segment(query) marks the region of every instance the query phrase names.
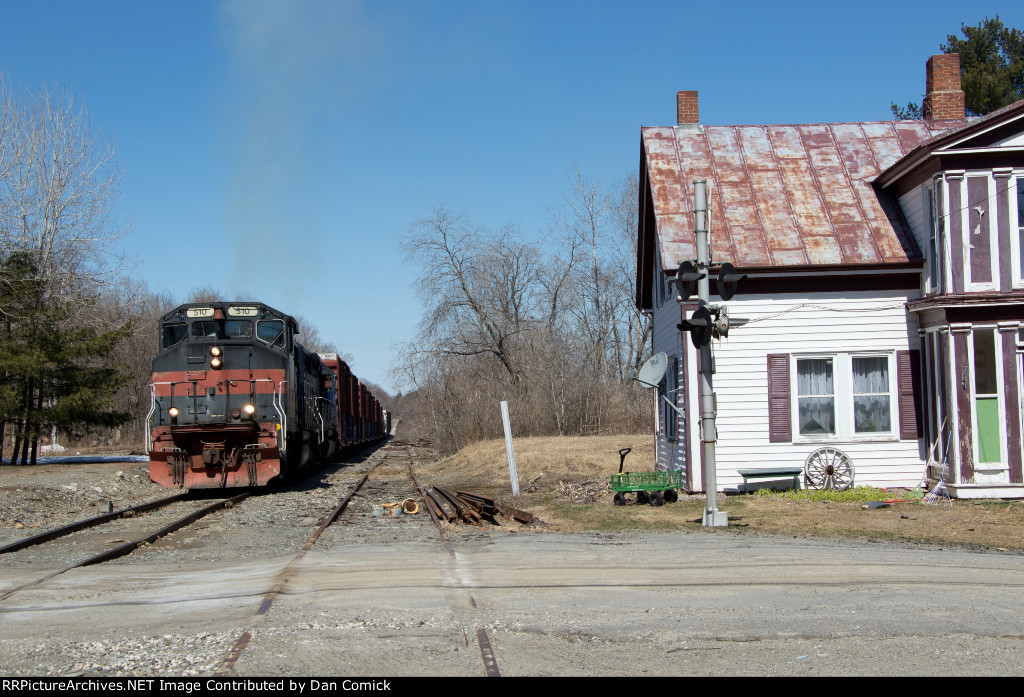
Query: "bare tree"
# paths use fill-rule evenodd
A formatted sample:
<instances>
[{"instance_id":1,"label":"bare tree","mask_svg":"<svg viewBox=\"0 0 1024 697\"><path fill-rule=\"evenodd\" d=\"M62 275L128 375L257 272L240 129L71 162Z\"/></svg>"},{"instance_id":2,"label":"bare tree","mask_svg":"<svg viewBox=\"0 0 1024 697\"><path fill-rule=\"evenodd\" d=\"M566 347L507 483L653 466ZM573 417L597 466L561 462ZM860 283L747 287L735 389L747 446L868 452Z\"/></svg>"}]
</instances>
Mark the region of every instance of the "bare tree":
<instances>
[{"instance_id":1,"label":"bare tree","mask_svg":"<svg viewBox=\"0 0 1024 697\"><path fill-rule=\"evenodd\" d=\"M624 183L606 192L575 168L570 178L570 195L552 215L552 226L544 244L524 242L513 227L485 230L440 206L429 218L417 222L403 245L408 258L416 267L418 287L426 308L417 342L408 346L393 374L411 388L395 403L400 410L408 406L413 414L402 414L404 426L432 438L442 451L451 452L474 440L501 436L498 401L508 400L517 433L570 435L631 431L649 426L650 414L645 394L624 377L629 368L643 358L649 333L649 320L634 307L635 250L635 193Z\"/></svg>"},{"instance_id":2,"label":"bare tree","mask_svg":"<svg viewBox=\"0 0 1024 697\"><path fill-rule=\"evenodd\" d=\"M81 293L92 294L124 266L113 245L128 229L115 220L114 207L120 192L121 174L115 162L113 142L95 134L85 107L65 88L15 92L0 85L0 111L4 114L0 144L0 240L4 249L32 253L53 300Z\"/></svg>"},{"instance_id":3,"label":"bare tree","mask_svg":"<svg viewBox=\"0 0 1024 697\"><path fill-rule=\"evenodd\" d=\"M539 279L537 250L531 245L517 242L513 228L507 226L498 236L470 226L462 216L454 215L441 205L430 218L417 221L403 244L407 256L418 268L418 289L427 307L427 314L420 327L427 344L416 350L456 356L491 355L499 361L513 383L520 384L523 376L515 354L515 345L532 321L529 305L533 287Z\"/></svg>"},{"instance_id":4,"label":"bare tree","mask_svg":"<svg viewBox=\"0 0 1024 697\"><path fill-rule=\"evenodd\" d=\"M225 295L220 290L210 286L204 286L197 288L193 288L189 293L185 301L187 303L221 302L225 299Z\"/></svg>"},{"instance_id":5,"label":"bare tree","mask_svg":"<svg viewBox=\"0 0 1024 697\"><path fill-rule=\"evenodd\" d=\"M625 370L619 375L624 378L627 371L639 369L650 353L648 345L653 329L651 316L640 311L635 302L635 280L637 276L638 210L639 183L636 176L625 176L615 187L612 194L612 212L616 227L616 244L612 245L613 282L615 286L616 326L617 340L625 342L626 361Z\"/></svg>"},{"instance_id":6,"label":"bare tree","mask_svg":"<svg viewBox=\"0 0 1024 697\"><path fill-rule=\"evenodd\" d=\"M4 330L8 361L0 379L6 386L17 385L19 394L17 410L6 409L2 420L16 424L16 442L22 443L21 461L35 460L40 433L46 428L122 422L126 414L109 410L109 391L125 379L122 368L94 363L110 359L111 346L128 334L127 325L108 331L98 324L97 298L123 265L113 243L127 230L115 220L114 211L122 177L114 160L113 143L94 133L86 110L66 88L15 91L0 75L0 262L21 261L7 266L8 274L19 268L32 276L20 278L33 292L18 295L22 300L17 318L0 306L7 320ZM52 338L49 347L41 351L37 340L41 335ZM7 289L12 277L0 280Z\"/></svg>"},{"instance_id":7,"label":"bare tree","mask_svg":"<svg viewBox=\"0 0 1024 697\"><path fill-rule=\"evenodd\" d=\"M304 317L300 316L295 316L298 327L299 338L297 340L307 351L317 353L332 353L339 354L341 353L335 344L325 339L314 325ZM352 360L349 354L339 356L349 364Z\"/></svg>"},{"instance_id":8,"label":"bare tree","mask_svg":"<svg viewBox=\"0 0 1024 697\"><path fill-rule=\"evenodd\" d=\"M573 287L576 293L575 302L570 305L570 310L575 316L577 330L587 337L596 375L606 376L608 361L608 343L611 331L612 309L608 296L608 277L606 257L608 233L607 229L609 205L608 198L593 180L585 178L577 166L573 165L573 174L569 177L570 194L566 196L564 206L558 211L558 219L568 238L570 244L584 255L586 262L575 265L576 272L581 276Z\"/></svg>"},{"instance_id":9,"label":"bare tree","mask_svg":"<svg viewBox=\"0 0 1024 697\"><path fill-rule=\"evenodd\" d=\"M129 337L116 347L111 357L114 362L127 367L133 376L130 382L119 390L116 397L116 408L132 415L131 421L109 432L98 432L92 437L97 441L127 442L142 449L146 415L151 402L152 360L159 350L158 327L160 318L178 304L167 294L157 295L150 292L142 282L125 279L119 284L116 292L106 292L96 303L97 321L102 327L131 326Z\"/></svg>"}]
</instances>

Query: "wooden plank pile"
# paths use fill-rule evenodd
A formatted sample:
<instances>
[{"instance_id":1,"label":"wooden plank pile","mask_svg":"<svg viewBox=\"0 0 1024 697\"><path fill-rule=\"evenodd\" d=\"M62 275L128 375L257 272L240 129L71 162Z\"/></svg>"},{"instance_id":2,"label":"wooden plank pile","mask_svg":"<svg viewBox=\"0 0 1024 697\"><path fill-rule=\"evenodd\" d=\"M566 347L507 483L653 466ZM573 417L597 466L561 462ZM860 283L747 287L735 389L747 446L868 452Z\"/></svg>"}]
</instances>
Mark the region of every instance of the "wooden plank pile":
<instances>
[{"instance_id":1,"label":"wooden plank pile","mask_svg":"<svg viewBox=\"0 0 1024 697\"><path fill-rule=\"evenodd\" d=\"M499 515L527 524L533 521L533 515L525 511L497 503L494 499L465 491L452 491L436 486L426 487L426 504L438 518L453 522L463 522L478 525L484 520L496 525L500 525L495 516Z\"/></svg>"}]
</instances>

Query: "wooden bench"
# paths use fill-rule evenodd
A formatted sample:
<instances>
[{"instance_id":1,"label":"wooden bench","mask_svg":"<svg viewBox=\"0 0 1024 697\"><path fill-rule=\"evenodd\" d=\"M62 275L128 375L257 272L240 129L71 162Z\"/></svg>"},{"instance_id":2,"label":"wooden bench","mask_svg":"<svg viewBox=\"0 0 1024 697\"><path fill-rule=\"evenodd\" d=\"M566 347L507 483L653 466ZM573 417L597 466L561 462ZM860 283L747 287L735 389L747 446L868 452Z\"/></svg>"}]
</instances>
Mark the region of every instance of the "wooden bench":
<instances>
[{"instance_id":1,"label":"wooden bench","mask_svg":"<svg viewBox=\"0 0 1024 697\"><path fill-rule=\"evenodd\" d=\"M803 467L779 467L775 468L751 469L736 470L744 479L743 490L749 491L748 480L767 479L787 479L792 478L792 488L796 490L800 490L800 478L803 473Z\"/></svg>"}]
</instances>

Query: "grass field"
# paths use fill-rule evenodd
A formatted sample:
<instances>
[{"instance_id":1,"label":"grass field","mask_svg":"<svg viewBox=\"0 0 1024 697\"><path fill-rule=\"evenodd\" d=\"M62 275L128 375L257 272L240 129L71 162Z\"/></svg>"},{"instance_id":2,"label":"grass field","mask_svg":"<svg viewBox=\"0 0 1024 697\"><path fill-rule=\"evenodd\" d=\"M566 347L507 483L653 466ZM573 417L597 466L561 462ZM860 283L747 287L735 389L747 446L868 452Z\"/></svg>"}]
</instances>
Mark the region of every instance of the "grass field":
<instances>
[{"instance_id":1,"label":"grass field","mask_svg":"<svg viewBox=\"0 0 1024 697\"><path fill-rule=\"evenodd\" d=\"M515 440L515 453L521 494L513 499L504 442L499 440L475 443L451 457L422 467L422 482L483 493L535 514L543 523L532 529L568 531L688 530L719 534L769 533L800 537L851 538L988 548L1005 551L1024 551L1024 501L976 500L954 502L952 506L930 505L917 501L891 503L887 508L863 509L865 502L907 498L906 490L859 487L838 495L818 495L814 492L765 492L735 496L719 495L718 506L729 514L729 528L703 529L700 523L705 500L704 495L681 496L678 502L657 507L636 504L632 496L625 507L613 505L609 476L618 472L620 448L633 448L626 460L626 470L638 471L654 469L653 437L646 435L527 438Z\"/></svg>"}]
</instances>

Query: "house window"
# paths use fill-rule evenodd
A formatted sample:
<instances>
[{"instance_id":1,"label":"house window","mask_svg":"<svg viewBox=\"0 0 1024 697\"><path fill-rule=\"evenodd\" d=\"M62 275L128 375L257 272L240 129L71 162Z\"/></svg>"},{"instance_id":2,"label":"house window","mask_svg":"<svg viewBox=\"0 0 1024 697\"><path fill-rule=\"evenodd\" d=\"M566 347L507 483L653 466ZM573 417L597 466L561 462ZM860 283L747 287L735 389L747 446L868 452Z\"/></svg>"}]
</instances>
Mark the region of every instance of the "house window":
<instances>
[{"instance_id":1,"label":"house window","mask_svg":"<svg viewBox=\"0 0 1024 697\"><path fill-rule=\"evenodd\" d=\"M1022 251L1017 255L1020 257L1018 273L1018 278L1024 279L1024 178L1017 178L1016 182L1017 196L1017 214L1018 236L1018 249Z\"/></svg>"},{"instance_id":2,"label":"house window","mask_svg":"<svg viewBox=\"0 0 1024 697\"><path fill-rule=\"evenodd\" d=\"M679 364L678 357L673 357L670 365L669 372L667 376L668 396L669 403L664 404L666 420L666 436L668 440L673 441L677 440L678 426L678 415L671 405L677 405L678 401L677 397L678 391L679 375L678 368Z\"/></svg>"},{"instance_id":3,"label":"house window","mask_svg":"<svg viewBox=\"0 0 1024 697\"><path fill-rule=\"evenodd\" d=\"M993 183L991 176L967 176L961 191L966 195L967 204L963 212L965 226L963 242L966 256L965 260L968 277L966 287L967 291L995 290L998 276L993 270L996 265L997 241L993 239L995 232L993 222L992 204L994 197L992 189Z\"/></svg>"},{"instance_id":4,"label":"house window","mask_svg":"<svg viewBox=\"0 0 1024 697\"><path fill-rule=\"evenodd\" d=\"M826 435L835 433L835 404L833 370L833 359L828 358L797 359L798 411L798 432L802 435Z\"/></svg>"},{"instance_id":5,"label":"house window","mask_svg":"<svg viewBox=\"0 0 1024 697\"><path fill-rule=\"evenodd\" d=\"M894 419L895 389L892 356L888 354L851 354L842 353L829 356L795 357L795 417L798 437L810 439L848 439L862 437L892 436L895 432Z\"/></svg>"},{"instance_id":6,"label":"house window","mask_svg":"<svg viewBox=\"0 0 1024 697\"><path fill-rule=\"evenodd\" d=\"M925 215L929 237L928 254L929 259L928 274L928 292L942 292L944 268L943 259L944 251L942 227L942 219L940 198L941 192L941 186L937 184L935 188L926 188Z\"/></svg>"},{"instance_id":7,"label":"house window","mask_svg":"<svg viewBox=\"0 0 1024 697\"><path fill-rule=\"evenodd\" d=\"M678 357L673 357L665 376L658 386L658 415L659 425L658 432L669 441L676 441L678 434L678 415L671 405L678 405L679 367Z\"/></svg>"},{"instance_id":8,"label":"house window","mask_svg":"<svg viewBox=\"0 0 1024 697\"><path fill-rule=\"evenodd\" d=\"M667 425L665 401L667 389L667 374L659 383L657 387L657 403L658 407L656 411L658 423L657 426L657 431L660 436L667 436Z\"/></svg>"},{"instance_id":9,"label":"house window","mask_svg":"<svg viewBox=\"0 0 1024 697\"><path fill-rule=\"evenodd\" d=\"M975 414L975 426L979 463L993 463L1001 461L1001 449L998 369L996 349L996 331L992 328L977 328L973 329L973 351Z\"/></svg>"},{"instance_id":10,"label":"house window","mask_svg":"<svg viewBox=\"0 0 1024 697\"><path fill-rule=\"evenodd\" d=\"M852 361L854 428L854 433L886 433L892 430L891 403L889 367L888 357L880 356L853 356Z\"/></svg>"}]
</instances>

